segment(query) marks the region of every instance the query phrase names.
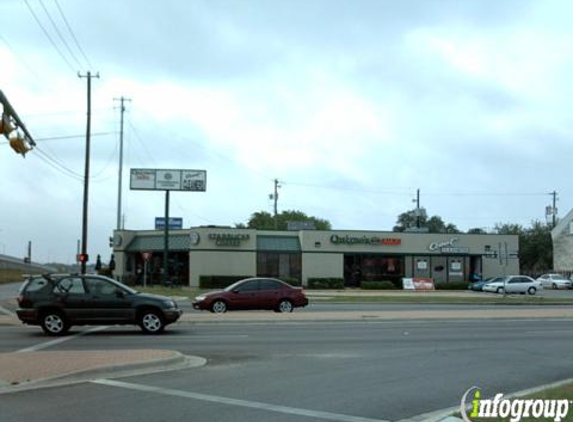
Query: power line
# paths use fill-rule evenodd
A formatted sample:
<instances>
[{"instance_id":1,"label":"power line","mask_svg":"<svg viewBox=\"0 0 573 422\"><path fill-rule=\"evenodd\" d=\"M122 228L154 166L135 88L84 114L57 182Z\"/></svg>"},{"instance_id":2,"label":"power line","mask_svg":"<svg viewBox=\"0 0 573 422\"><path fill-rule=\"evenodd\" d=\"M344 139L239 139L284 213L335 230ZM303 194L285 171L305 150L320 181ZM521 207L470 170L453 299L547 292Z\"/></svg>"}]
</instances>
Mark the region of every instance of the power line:
<instances>
[{"instance_id":1,"label":"power line","mask_svg":"<svg viewBox=\"0 0 573 422\"><path fill-rule=\"evenodd\" d=\"M89 68L93 68L93 67L90 61L81 46L70 25L69 24L68 20L67 20L63 11L59 4L58 0L54 0L54 4L55 3L64 22L76 46L82 55L88 65Z\"/></svg>"},{"instance_id":2,"label":"power line","mask_svg":"<svg viewBox=\"0 0 573 422\"><path fill-rule=\"evenodd\" d=\"M75 54L71 49L61 33L58 27L52 18L52 17L49 12L45 6L43 2L43 0L39 0L39 2L45 13L52 25L56 33L61 41L64 45L71 56L72 58L78 66L80 68L82 66Z\"/></svg>"},{"instance_id":3,"label":"power line","mask_svg":"<svg viewBox=\"0 0 573 422\"><path fill-rule=\"evenodd\" d=\"M39 25L43 32L46 37L60 56L66 63L73 73L75 71L73 67L69 61L61 51L50 36L49 34L28 2L28 0L24 0L24 1L37 23Z\"/></svg>"},{"instance_id":4,"label":"power line","mask_svg":"<svg viewBox=\"0 0 573 422\"><path fill-rule=\"evenodd\" d=\"M38 74L33 70L33 69L22 57L15 49L13 49L6 39L0 34L0 39L7 47L14 56L21 62L31 75L35 78L37 82L41 83L42 81Z\"/></svg>"}]
</instances>

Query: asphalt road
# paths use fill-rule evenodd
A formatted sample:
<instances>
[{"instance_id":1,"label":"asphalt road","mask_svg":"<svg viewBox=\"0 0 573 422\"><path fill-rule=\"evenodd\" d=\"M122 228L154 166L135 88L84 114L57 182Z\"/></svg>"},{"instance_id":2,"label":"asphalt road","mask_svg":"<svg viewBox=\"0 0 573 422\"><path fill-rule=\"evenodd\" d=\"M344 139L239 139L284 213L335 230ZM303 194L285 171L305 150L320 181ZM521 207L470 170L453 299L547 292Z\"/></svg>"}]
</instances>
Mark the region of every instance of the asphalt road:
<instances>
[{"instance_id":1,"label":"asphalt road","mask_svg":"<svg viewBox=\"0 0 573 422\"><path fill-rule=\"evenodd\" d=\"M564 319L541 320L407 321L336 323L259 323L255 324L183 323L169 327L165 335L154 337L142 335L136 327L115 328L70 339L44 350L75 350L152 348L177 350L185 354L205 357L209 363L202 368L122 378L119 385L110 385L111 381L21 392L2 395L2 422L41 420L47 422L83 420L109 422L175 421L179 420L235 422L302 421L332 420L347 421L386 420L395 421L435 410L457 405L466 390L475 385L482 387L485 394L506 393L573 377L573 320ZM0 327L0 352L13 351L48 341L37 328L17 327Z\"/></svg>"}]
</instances>

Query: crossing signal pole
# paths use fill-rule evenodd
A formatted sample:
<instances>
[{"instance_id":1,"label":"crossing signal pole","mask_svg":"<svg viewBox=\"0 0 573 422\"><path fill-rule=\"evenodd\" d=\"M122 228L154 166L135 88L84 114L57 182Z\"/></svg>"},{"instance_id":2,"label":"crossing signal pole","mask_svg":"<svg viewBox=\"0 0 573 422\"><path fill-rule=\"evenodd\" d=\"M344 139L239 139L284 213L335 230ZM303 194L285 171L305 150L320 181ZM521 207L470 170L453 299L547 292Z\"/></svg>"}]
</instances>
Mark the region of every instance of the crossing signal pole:
<instances>
[{"instance_id":1,"label":"crossing signal pole","mask_svg":"<svg viewBox=\"0 0 573 422\"><path fill-rule=\"evenodd\" d=\"M91 130L91 82L92 78L99 78L99 74L93 75L89 71L84 75L78 73L78 77L87 79L87 116L86 139L85 167L84 178L83 206L82 225L82 240L80 256L81 266L81 274L86 274L86 264L88 260L87 247L88 215L89 182L90 164L90 152Z\"/></svg>"}]
</instances>

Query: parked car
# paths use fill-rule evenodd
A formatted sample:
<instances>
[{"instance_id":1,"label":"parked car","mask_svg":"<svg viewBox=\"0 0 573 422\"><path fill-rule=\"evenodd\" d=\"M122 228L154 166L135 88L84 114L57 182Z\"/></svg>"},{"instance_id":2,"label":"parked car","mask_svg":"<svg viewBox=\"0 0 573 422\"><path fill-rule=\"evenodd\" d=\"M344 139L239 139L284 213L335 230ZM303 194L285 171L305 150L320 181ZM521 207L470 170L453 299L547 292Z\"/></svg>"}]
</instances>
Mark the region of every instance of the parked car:
<instances>
[{"instance_id":1,"label":"parked car","mask_svg":"<svg viewBox=\"0 0 573 422\"><path fill-rule=\"evenodd\" d=\"M48 335L61 335L67 332L72 325L138 324L145 333L161 333L167 325L180 319L182 311L172 299L162 296L141 293L112 279L96 275L62 274L47 274L39 276L30 276L19 289L17 316L24 324L39 325Z\"/></svg>"},{"instance_id":2,"label":"parked car","mask_svg":"<svg viewBox=\"0 0 573 422\"><path fill-rule=\"evenodd\" d=\"M303 307L308 305L308 300L303 291L302 287L294 287L280 280L271 278L251 278L241 280L220 291L215 291L200 295L196 297L192 304L195 309L202 310L208 310L215 313L223 313L228 310L251 309L265 309L274 310L277 312L292 312L295 307Z\"/></svg>"},{"instance_id":3,"label":"parked car","mask_svg":"<svg viewBox=\"0 0 573 422\"><path fill-rule=\"evenodd\" d=\"M573 282L569 279L559 274L545 274L536 279L545 287L549 287L555 289L571 289L573 286Z\"/></svg>"},{"instance_id":4,"label":"parked car","mask_svg":"<svg viewBox=\"0 0 573 422\"><path fill-rule=\"evenodd\" d=\"M483 291L483 288L486 284L497 281L501 281L504 277L490 277L483 280L473 282L468 285L468 289L470 290L477 291Z\"/></svg>"},{"instance_id":5,"label":"parked car","mask_svg":"<svg viewBox=\"0 0 573 422\"><path fill-rule=\"evenodd\" d=\"M538 291L544 289L540 282L535 280L531 277L518 275L506 276L500 280L488 283L483 287L483 291L502 293L505 291L507 293L527 293L533 296Z\"/></svg>"}]
</instances>

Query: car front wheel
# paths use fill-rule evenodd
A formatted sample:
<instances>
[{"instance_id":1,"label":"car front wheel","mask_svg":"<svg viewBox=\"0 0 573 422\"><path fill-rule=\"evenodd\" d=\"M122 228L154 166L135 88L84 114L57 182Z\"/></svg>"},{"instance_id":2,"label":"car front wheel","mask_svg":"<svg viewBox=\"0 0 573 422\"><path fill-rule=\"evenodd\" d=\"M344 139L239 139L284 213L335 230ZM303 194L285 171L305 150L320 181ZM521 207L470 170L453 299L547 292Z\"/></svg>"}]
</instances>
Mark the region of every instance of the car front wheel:
<instances>
[{"instance_id":1,"label":"car front wheel","mask_svg":"<svg viewBox=\"0 0 573 422\"><path fill-rule=\"evenodd\" d=\"M277 310L277 311L283 313L287 313L292 312L294 308L292 303L291 301L287 299L282 299L278 305Z\"/></svg>"},{"instance_id":2,"label":"car front wheel","mask_svg":"<svg viewBox=\"0 0 573 422\"><path fill-rule=\"evenodd\" d=\"M552 286L555 291L556 289L557 291L558 287L556 283L553 283L553 286Z\"/></svg>"},{"instance_id":3,"label":"car front wheel","mask_svg":"<svg viewBox=\"0 0 573 422\"><path fill-rule=\"evenodd\" d=\"M165 326L162 316L156 311L152 310L146 310L141 313L139 320L139 324L144 333L149 334L156 334L161 332L164 330Z\"/></svg>"},{"instance_id":4,"label":"car front wheel","mask_svg":"<svg viewBox=\"0 0 573 422\"><path fill-rule=\"evenodd\" d=\"M531 295L535 295L536 293L536 289L535 287L531 287L526 291Z\"/></svg>"},{"instance_id":5,"label":"car front wheel","mask_svg":"<svg viewBox=\"0 0 573 422\"><path fill-rule=\"evenodd\" d=\"M221 300L217 300L213 302L211 306L211 311L215 313L225 313L227 310L227 303Z\"/></svg>"},{"instance_id":6,"label":"car front wheel","mask_svg":"<svg viewBox=\"0 0 573 422\"><path fill-rule=\"evenodd\" d=\"M496 293L498 293L499 294L504 292L504 288L502 287L498 287L496 291Z\"/></svg>"},{"instance_id":7,"label":"car front wheel","mask_svg":"<svg viewBox=\"0 0 573 422\"><path fill-rule=\"evenodd\" d=\"M64 334L69 330L69 325L67 321L61 312L55 311L50 311L42 315L41 322L41 326L44 332L47 334L55 336Z\"/></svg>"}]
</instances>

